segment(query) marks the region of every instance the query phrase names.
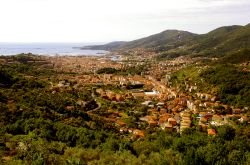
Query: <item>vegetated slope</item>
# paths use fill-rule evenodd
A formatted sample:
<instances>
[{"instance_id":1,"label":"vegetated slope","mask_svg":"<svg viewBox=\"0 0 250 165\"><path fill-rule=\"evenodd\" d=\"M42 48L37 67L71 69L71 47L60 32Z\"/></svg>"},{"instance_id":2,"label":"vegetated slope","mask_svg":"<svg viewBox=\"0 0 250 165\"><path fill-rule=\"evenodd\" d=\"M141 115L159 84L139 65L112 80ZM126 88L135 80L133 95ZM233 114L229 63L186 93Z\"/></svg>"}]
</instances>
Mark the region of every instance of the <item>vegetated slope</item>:
<instances>
[{"instance_id":1,"label":"vegetated slope","mask_svg":"<svg viewBox=\"0 0 250 165\"><path fill-rule=\"evenodd\" d=\"M218 28L208 33L200 35L196 38L196 44L194 45L193 46L192 50L197 53L207 51L216 51L217 48L218 50L218 45L219 45L225 42L226 41L228 36L236 30L242 27L240 26L236 26L236 25L234 26L227 26Z\"/></svg>"},{"instance_id":2,"label":"vegetated slope","mask_svg":"<svg viewBox=\"0 0 250 165\"><path fill-rule=\"evenodd\" d=\"M115 42L111 42L107 44L101 45L91 45L82 47L81 49L85 49L96 50L106 50L108 51L113 50L118 48L127 42L123 41L113 41Z\"/></svg>"},{"instance_id":3,"label":"vegetated slope","mask_svg":"<svg viewBox=\"0 0 250 165\"><path fill-rule=\"evenodd\" d=\"M206 34L198 35L192 40L184 44L184 46L180 49L174 49L166 51L161 52L159 56L161 58L177 57L183 55L209 56L215 56L220 57L234 52L243 49L250 48L250 25L243 26L239 26L235 25L233 26L229 26L221 27L210 32Z\"/></svg>"},{"instance_id":4,"label":"vegetated slope","mask_svg":"<svg viewBox=\"0 0 250 165\"><path fill-rule=\"evenodd\" d=\"M128 50L132 49L141 48L159 51L163 51L173 49L191 42L197 34L191 33L186 31L172 30L166 30L166 31L143 38L128 42L120 41L116 42L112 42L104 45L92 45L83 47L83 49L93 49L100 50L98 49L107 50Z\"/></svg>"},{"instance_id":5,"label":"vegetated slope","mask_svg":"<svg viewBox=\"0 0 250 165\"><path fill-rule=\"evenodd\" d=\"M94 86L89 86L78 88L74 88L74 82L67 79L64 81L69 82L70 86L61 88L50 85L59 81L65 72L52 72L45 67L41 67L40 59L36 57L22 55L17 57L0 57L1 59L12 62L0 65L0 75L5 77L0 80L0 118L0 164L129 164L133 165L142 164L234 164L247 164L250 160L250 141L249 136L250 128L247 123L237 124L233 126L227 125L216 127L217 132L217 136L208 136L206 131L202 132L196 128L190 128L183 131L181 135L174 132L159 129L147 128L145 137L138 139L133 138L128 134L120 134L107 122L101 118L92 116L86 113L87 108L77 104L77 100L90 101L93 99L91 89ZM139 112L140 105L137 99L119 103L109 102L102 102L103 111L111 108L115 110L129 109L135 112ZM132 113L134 119L128 122L131 124L138 120L138 114ZM105 72L110 70L104 68ZM237 118L232 120L238 122Z\"/></svg>"},{"instance_id":6,"label":"vegetated slope","mask_svg":"<svg viewBox=\"0 0 250 165\"><path fill-rule=\"evenodd\" d=\"M221 101L227 104L229 104L234 105L239 107L250 106L249 102L250 98L250 72L245 72L241 70L237 67L230 65L217 65L215 66L210 68L201 73L200 76L206 82L211 86L216 86L218 89L218 96Z\"/></svg>"},{"instance_id":7,"label":"vegetated slope","mask_svg":"<svg viewBox=\"0 0 250 165\"><path fill-rule=\"evenodd\" d=\"M168 50L176 48L184 45L188 43L186 42L192 42L197 35L198 34L191 33L186 31L172 30L167 30L160 33L153 35L140 39L129 42L125 44L120 47L122 49L128 49L141 48L154 49L158 51Z\"/></svg>"},{"instance_id":8,"label":"vegetated slope","mask_svg":"<svg viewBox=\"0 0 250 165\"><path fill-rule=\"evenodd\" d=\"M219 100L226 104L232 105L238 107L250 106L249 102L250 98L250 67L249 63L250 59L250 50L246 49L241 50L227 55L217 60L209 63L204 63L199 66L195 65L183 68L184 69L179 70L172 74L171 78L174 85L179 85L181 89L186 90L186 83L191 84L197 84L199 91L201 92L213 94L217 96Z\"/></svg>"},{"instance_id":9,"label":"vegetated slope","mask_svg":"<svg viewBox=\"0 0 250 165\"><path fill-rule=\"evenodd\" d=\"M248 26L245 26L236 30L236 31L229 36L223 45L220 46L223 48L227 51L228 50L237 50L243 48L250 48L250 25L246 25Z\"/></svg>"},{"instance_id":10,"label":"vegetated slope","mask_svg":"<svg viewBox=\"0 0 250 165\"><path fill-rule=\"evenodd\" d=\"M185 31L173 30L167 30L160 33L156 34L140 39L128 42L114 42L104 45L88 46L84 48L93 49L116 50L131 50L135 49L140 48L157 52L162 58L167 57L174 57L182 55L191 55L214 56L222 56L234 51L244 48L250 48L250 24L245 26L239 26L237 25L221 27L214 30L208 33L200 35Z\"/></svg>"},{"instance_id":11,"label":"vegetated slope","mask_svg":"<svg viewBox=\"0 0 250 165\"><path fill-rule=\"evenodd\" d=\"M231 53L230 53L219 60L215 62L217 63L223 63L238 64L248 62L250 61L250 49L242 49L235 52Z\"/></svg>"},{"instance_id":12,"label":"vegetated slope","mask_svg":"<svg viewBox=\"0 0 250 165\"><path fill-rule=\"evenodd\" d=\"M196 45L192 48L193 52L205 55L224 55L233 51L235 51L244 48L250 48L250 26L248 25L246 26L232 26L222 27L208 33L204 35L199 36L197 40L197 45Z\"/></svg>"}]
</instances>

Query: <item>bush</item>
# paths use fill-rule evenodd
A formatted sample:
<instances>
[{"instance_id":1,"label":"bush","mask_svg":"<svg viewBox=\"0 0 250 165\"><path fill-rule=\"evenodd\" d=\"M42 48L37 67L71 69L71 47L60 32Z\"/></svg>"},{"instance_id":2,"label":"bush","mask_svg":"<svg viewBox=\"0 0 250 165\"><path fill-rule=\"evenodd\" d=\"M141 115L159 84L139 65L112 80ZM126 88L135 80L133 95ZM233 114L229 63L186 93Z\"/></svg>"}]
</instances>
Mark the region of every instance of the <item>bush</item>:
<instances>
[{"instance_id":1,"label":"bush","mask_svg":"<svg viewBox=\"0 0 250 165\"><path fill-rule=\"evenodd\" d=\"M119 71L114 68L102 68L96 71L98 72L95 73L100 74L113 74Z\"/></svg>"}]
</instances>

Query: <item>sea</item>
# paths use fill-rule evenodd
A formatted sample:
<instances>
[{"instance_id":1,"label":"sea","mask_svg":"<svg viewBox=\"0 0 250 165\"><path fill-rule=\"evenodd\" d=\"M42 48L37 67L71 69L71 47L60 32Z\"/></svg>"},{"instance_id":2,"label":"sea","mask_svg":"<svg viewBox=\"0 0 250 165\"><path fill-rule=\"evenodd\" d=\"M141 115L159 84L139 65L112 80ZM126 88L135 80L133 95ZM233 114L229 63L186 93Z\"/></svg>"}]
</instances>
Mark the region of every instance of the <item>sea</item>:
<instances>
[{"instance_id":1,"label":"sea","mask_svg":"<svg viewBox=\"0 0 250 165\"><path fill-rule=\"evenodd\" d=\"M85 46L90 45L94 45L99 44L101 43L0 43L0 56L15 55L25 53L31 53L37 55L58 56L102 56L108 53L107 51L101 50L83 50L79 48Z\"/></svg>"}]
</instances>

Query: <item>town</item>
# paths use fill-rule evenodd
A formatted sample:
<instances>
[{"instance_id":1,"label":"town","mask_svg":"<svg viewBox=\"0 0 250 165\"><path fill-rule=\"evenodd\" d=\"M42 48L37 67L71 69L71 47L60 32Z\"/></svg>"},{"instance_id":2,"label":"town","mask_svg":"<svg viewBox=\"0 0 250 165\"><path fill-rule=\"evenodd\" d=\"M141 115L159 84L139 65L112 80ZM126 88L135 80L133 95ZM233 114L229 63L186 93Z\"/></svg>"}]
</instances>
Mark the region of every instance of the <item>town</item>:
<instances>
[{"instance_id":1,"label":"town","mask_svg":"<svg viewBox=\"0 0 250 165\"><path fill-rule=\"evenodd\" d=\"M249 111L248 80L246 76L249 72L249 63L237 65L216 65L220 59L216 58L196 57L180 57L172 59L158 59L154 53L135 50L127 52L112 52L106 55L98 56L41 56L30 54L22 54L14 56L0 57L0 94L1 132L0 144L2 157L1 162L10 162L16 159L22 159L23 155L30 160L33 152L42 153L47 163L56 162L60 164L65 161L70 161L72 153L76 153L81 156L76 159L80 161L90 161L89 153L96 155L102 154L113 159L114 154L126 154L126 160L134 159L138 163L158 159L158 155L152 156L153 153L162 152L172 159L167 161L175 164L183 158L188 163L194 156L186 157L184 155L194 153L194 149L190 148L190 144L199 148L197 157L202 158L205 153L223 152L216 147L223 148L225 142L229 148L234 140L234 147L238 147L244 154L247 149L247 139L249 132ZM227 148L228 159L235 160ZM206 162L211 162L210 157L207 156ZM93 161L99 161L99 157L95 157ZM138 52L147 56L138 56ZM58 159L54 161L55 153ZM242 89L239 96L238 89ZM121 155L114 155L120 159ZM203 148L208 147L209 151ZM147 159L146 155L152 158ZM213 144L213 149L209 148Z\"/></svg>"},{"instance_id":2,"label":"town","mask_svg":"<svg viewBox=\"0 0 250 165\"><path fill-rule=\"evenodd\" d=\"M199 92L199 89L195 82L192 84L187 80L185 80L185 89L181 90L179 86L172 86L171 78L171 74L181 69L186 68L191 65L197 65L197 69L203 70L199 65L200 59L182 58L171 60L162 61L158 63L153 60L154 55L147 55L146 58L136 56L138 51L134 51L130 60L120 55L111 55L104 57L50 57L47 60L51 62L56 70L61 71L76 73L71 75L63 76L57 82L53 82L51 88L52 92L63 90L67 90L70 88L87 87L91 87L92 96L99 107L88 112L91 115L100 116L99 120L105 121L111 125L122 134L137 138L144 137L147 130L153 130L160 129L180 133L188 128L193 128L207 133L212 136L216 135L216 126L229 125L233 126L237 124L249 123L249 118L246 113L250 107L239 108L221 103L218 97L208 92L204 93ZM130 68L140 68L142 65L145 69L139 74L102 73L98 74L98 70L105 68L111 68L117 70L127 70ZM131 102L135 103L133 108L125 106ZM66 107L69 111L74 110L74 105ZM76 102L82 104L81 99ZM116 60L113 60L115 56Z\"/></svg>"}]
</instances>

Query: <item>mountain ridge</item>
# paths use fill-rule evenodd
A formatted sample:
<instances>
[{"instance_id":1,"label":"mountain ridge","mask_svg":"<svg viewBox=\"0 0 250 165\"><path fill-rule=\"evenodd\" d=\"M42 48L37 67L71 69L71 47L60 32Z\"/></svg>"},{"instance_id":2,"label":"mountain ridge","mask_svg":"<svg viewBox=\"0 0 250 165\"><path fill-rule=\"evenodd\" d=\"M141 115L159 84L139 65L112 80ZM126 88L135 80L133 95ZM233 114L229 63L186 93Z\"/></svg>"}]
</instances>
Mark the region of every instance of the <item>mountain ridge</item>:
<instances>
[{"instance_id":1,"label":"mountain ridge","mask_svg":"<svg viewBox=\"0 0 250 165\"><path fill-rule=\"evenodd\" d=\"M236 25L219 27L207 33L203 34L197 34L186 31L180 30L166 30L159 33L135 40L126 42L124 41L112 42L107 44L101 45L94 45L86 47L83 47L83 49L102 49L110 51L123 51L137 49L143 49L153 51L160 54L165 53L169 53L173 52L177 53L181 51L183 55L193 54L202 55L222 56L230 52L245 48L250 48L250 23L244 26Z\"/></svg>"}]
</instances>

